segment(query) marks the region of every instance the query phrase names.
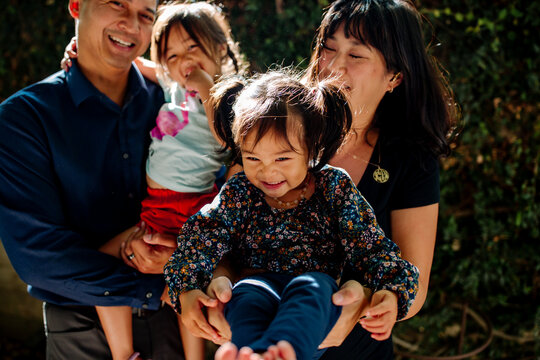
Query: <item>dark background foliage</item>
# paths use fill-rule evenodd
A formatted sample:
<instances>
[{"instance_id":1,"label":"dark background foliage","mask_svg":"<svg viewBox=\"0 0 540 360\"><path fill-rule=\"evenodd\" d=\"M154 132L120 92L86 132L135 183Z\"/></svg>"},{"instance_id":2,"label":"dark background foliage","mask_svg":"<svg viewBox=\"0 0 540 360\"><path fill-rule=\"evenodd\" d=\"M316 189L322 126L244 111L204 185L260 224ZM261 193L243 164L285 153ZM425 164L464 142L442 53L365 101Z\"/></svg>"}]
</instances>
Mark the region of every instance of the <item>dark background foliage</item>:
<instances>
[{"instance_id":1,"label":"dark background foliage","mask_svg":"<svg viewBox=\"0 0 540 360\"><path fill-rule=\"evenodd\" d=\"M540 153L540 81L539 77L540 39L540 2L524 0L428 0L415 2L431 25L426 27L426 42L448 72L450 82L462 111L460 131L452 157L441 160L441 205L438 236L428 299L419 316L397 325L394 333L399 350L428 355L457 355L461 316L460 305L467 304L470 308L462 352L472 351L486 341L488 322L494 326L494 337L489 347L473 358L482 359L533 359L540 357L540 317L539 302L540 278L538 168ZM0 21L0 43L3 55L0 59L0 101L17 90L58 70L64 48L73 34L73 23L67 13L67 0L4 0ZM222 0L222 4L229 15L234 34L254 70L263 70L275 63L303 67L307 65L314 35L327 0Z\"/></svg>"}]
</instances>

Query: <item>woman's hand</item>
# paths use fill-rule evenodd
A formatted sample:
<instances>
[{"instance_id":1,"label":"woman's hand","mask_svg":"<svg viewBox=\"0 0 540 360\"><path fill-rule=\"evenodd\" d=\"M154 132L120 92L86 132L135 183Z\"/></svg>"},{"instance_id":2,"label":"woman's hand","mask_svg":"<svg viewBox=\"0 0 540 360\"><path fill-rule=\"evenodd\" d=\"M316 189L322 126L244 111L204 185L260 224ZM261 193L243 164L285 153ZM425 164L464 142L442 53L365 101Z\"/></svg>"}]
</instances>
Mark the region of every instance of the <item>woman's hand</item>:
<instances>
[{"instance_id":1,"label":"woman's hand","mask_svg":"<svg viewBox=\"0 0 540 360\"><path fill-rule=\"evenodd\" d=\"M72 64L71 58L72 59L77 58L77 48L76 37L73 37L65 49L64 56L61 61L60 65L61 69L62 69L67 72L71 66Z\"/></svg>"},{"instance_id":2,"label":"woman's hand","mask_svg":"<svg viewBox=\"0 0 540 360\"><path fill-rule=\"evenodd\" d=\"M370 301L370 290L364 287L355 280L349 280L341 286L340 290L335 293L331 298L335 306L343 306L341 315L331 331L319 346L319 349L335 346L339 346L346 338L363 315Z\"/></svg>"},{"instance_id":3,"label":"woman's hand","mask_svg":"<svg viewBox=\"0 0 540 360\"><path fill-rule=\"evenodd\" d=\"M389 338L393 327L397 320L398 306L398 297L394 292L386 290L381 290L374 293L372 297L370 306L366 310L366 317L361 319L360 322L363 328L370 332L373 339L381 341Z\"/></svg>"},{"instance_id":4,"label":"woman's hand","mask_svg":"<svg viewBox=\"0 0 540 360\"><path fill-rule=\"evenodd\" d=\"M232 298L232 284L228 277L220 276L219 277L213 278L207 289L207 295L213 299L217 299L217 305L214 307L207 307L207 315L209 324L215 328L219 336L219 337L215 343L221 345L231 340L232 333L231 332L230 327L224 315L224 306Z\"/></svg>"},{"instance_id":5,"label":"woman's hand","mask_svg":"<svg viewBox=\"0 0 540 360\"><path fill-rule=\"evenodd\" d=\"M143 222L135 232L131 233L127 240L122 244L121 255L125 263L135 268L142 273L151 274L159 274L163 273L163 268L174 251L177 246L176 237L172 235L162 234L146 234L146 229Z\"/></svg>"},{"instance_id":6,"label":"woman's hand","mask_svg":"<svg viewBox=\"0 0 540 360\"><path fill-rule=\"evenodd\" d=\"M200 290L191 290L181 294L179 298L181 305L181 312L180 317L182 322L193 335L199 337L216 342L217 343L219 336L215 329L208 323L202 309L205 307L211 308L216 306L218 301L209 297Z\"/></svg>"}]
</instances>

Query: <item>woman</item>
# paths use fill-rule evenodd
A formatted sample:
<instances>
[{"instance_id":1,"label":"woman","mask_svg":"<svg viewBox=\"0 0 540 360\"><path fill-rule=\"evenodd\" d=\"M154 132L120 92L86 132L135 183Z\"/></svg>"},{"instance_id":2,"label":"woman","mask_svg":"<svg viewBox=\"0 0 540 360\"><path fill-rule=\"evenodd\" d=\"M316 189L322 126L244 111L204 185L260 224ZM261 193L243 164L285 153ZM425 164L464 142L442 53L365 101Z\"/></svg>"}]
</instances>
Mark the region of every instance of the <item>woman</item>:
<instances>
[{"instance_id":1,"label":"woman","mask_svg":"<svg viewBox=\"0 0 540 360\"><path fill-rule=\"evenodd\" d=\"M349 94L351 108L354 113L353 130L347 142L329 164L346 169L360 191L375 210L378 221L387 234L401 249L403 257L420 269L419 293L406 318L414 316L421 308L426 298L435 244L439 197L439 179L438 158L449 153L449 138L457 113L452 96L436 64L426 52L421 27L421 16L409 0L338 0L331 5L322 20L307 75L311 81L330 76L338 77ZM368 330L376 332L374 328L362 328L358 321L366 302L363 289L356 281L352 280L345 283L333 299L336 305L346 305L341 319L321 346L337 346L353 326L357 325L340 346L330 348L321 359L381 359L392 358L392 340L378 341L370 338ZM225 302L229 295L215 281L208 292ZM209 320L219 329L227 328L219 313Z\"/></svg>"},{"instance_id":2,"label":"woman","mask_svg":"<svg viewBox=\"0 0 540 360\"><path fill-rule=\"evenodd\" d=\"M349 140L330 164L346 169L361 192L375 210L378 221L389 237L400 247L403 257L417 266L420 270L419 293L406 318L414 316L422 307L427 294L436 234L439 196L439 179L438 158L450 152L448 136L453 127L457 112L452 96L436 64L425 51L421 25L421 16L409 0L338 0L332 4L323 19L316 41L316 47L307 73L311 80L328 76L337 76L350 93L350 104L354 113L353 131ZM392 341L378 342L369 339L365 330L358 325L340 347L329 349L322 359L342 359L354 355L360 358L386 358L392 355Z\"/></svg>"}]
</instances>

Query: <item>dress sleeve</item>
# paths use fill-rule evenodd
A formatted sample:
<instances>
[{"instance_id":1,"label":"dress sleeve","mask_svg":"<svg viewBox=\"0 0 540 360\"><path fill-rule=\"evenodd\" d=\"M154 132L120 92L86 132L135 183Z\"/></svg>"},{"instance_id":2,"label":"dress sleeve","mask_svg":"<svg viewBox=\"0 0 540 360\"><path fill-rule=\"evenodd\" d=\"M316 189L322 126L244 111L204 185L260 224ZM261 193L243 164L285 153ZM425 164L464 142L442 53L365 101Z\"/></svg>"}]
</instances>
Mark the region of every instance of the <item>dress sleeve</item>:
<instances>
[{"instance_id":1,"label":"dress sleeve","mask_svg":"<svg viewBox=\"0 0 540 360\"><path fill-rule=\"evenodd\" d=\"M231 239L236 238L236 228L243 224L243 219L247 212L245 208L248 200L244 191L245 183L239 179L237 174L228 181L223 187L212 203L205 206L185 223L178 238L178 246L164 269L165 280L169 288L169 296L174 309L179 313L181 312L179 297L184 292L197 289L205 289L211 281L213 272L221 259L232 247Z\"/></svg>"},{"instance_id":2,"label":"dress sleeve","mask_svg":"<svg viewBox=\"0 0 540 360\"><path fill-rule=\"evenodd\" d=\"M353 277L374 291L389 290L397 294L398 298L398 319L404 318L416 295L418 288L418 269L409 262L401 258L398 246L386 237L376 220L373 210L354 185L352 181L346 174L342 174L338 179L333 190L335 211L339 216L338 220L341 240L346 256L346 267L354 273Z\"/></svg>"}]
</instances>

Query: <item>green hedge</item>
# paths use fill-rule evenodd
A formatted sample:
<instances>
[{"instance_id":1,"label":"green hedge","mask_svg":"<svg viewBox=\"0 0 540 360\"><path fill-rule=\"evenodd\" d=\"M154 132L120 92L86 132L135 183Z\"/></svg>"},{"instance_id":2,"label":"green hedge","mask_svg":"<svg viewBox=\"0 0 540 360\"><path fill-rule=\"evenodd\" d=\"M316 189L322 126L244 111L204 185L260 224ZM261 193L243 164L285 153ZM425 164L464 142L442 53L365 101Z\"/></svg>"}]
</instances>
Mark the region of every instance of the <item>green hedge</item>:
<instances>
[{"instance_id":1,"label":"green hedge","mask_svg":"<svg viewBox=\"0 0 540 360\"><path fill-rule=\"evenodd\" d=\"M534 334L538 340L540 321L539 298L540 278L538 168L540 153L539 89L540 27L540 3L526 0L433 0L416 3L433 26L427 29L433 52L446 68L463 116L458 146L451 158L442 161L441 188L442 195L438 235L429 296L424 310L415 318L397 325L395 334L401 339L420 348L416 353L433 354L447 344L444 355L455 354L460 313L450 305L467 302L475 312L486 314L496 329L495 337L490 347L475 358L482 359L507 358L533 358L540 355L540 344L534 342ZM67 0L24 1L9 0L0 16L1 43L4 55L0 60L0 100L22 87L56 71L65 46L73 34L73 23L67 13ZM315 31L327 0L283 1L282 11L278 14L275 0L223 0L224 7L230 15L233 32L254 69L263 70L273 63L306 67ZM464 351L471 351L482 342L484 330L469 319Z\"/></svg>"}]
</instances>

